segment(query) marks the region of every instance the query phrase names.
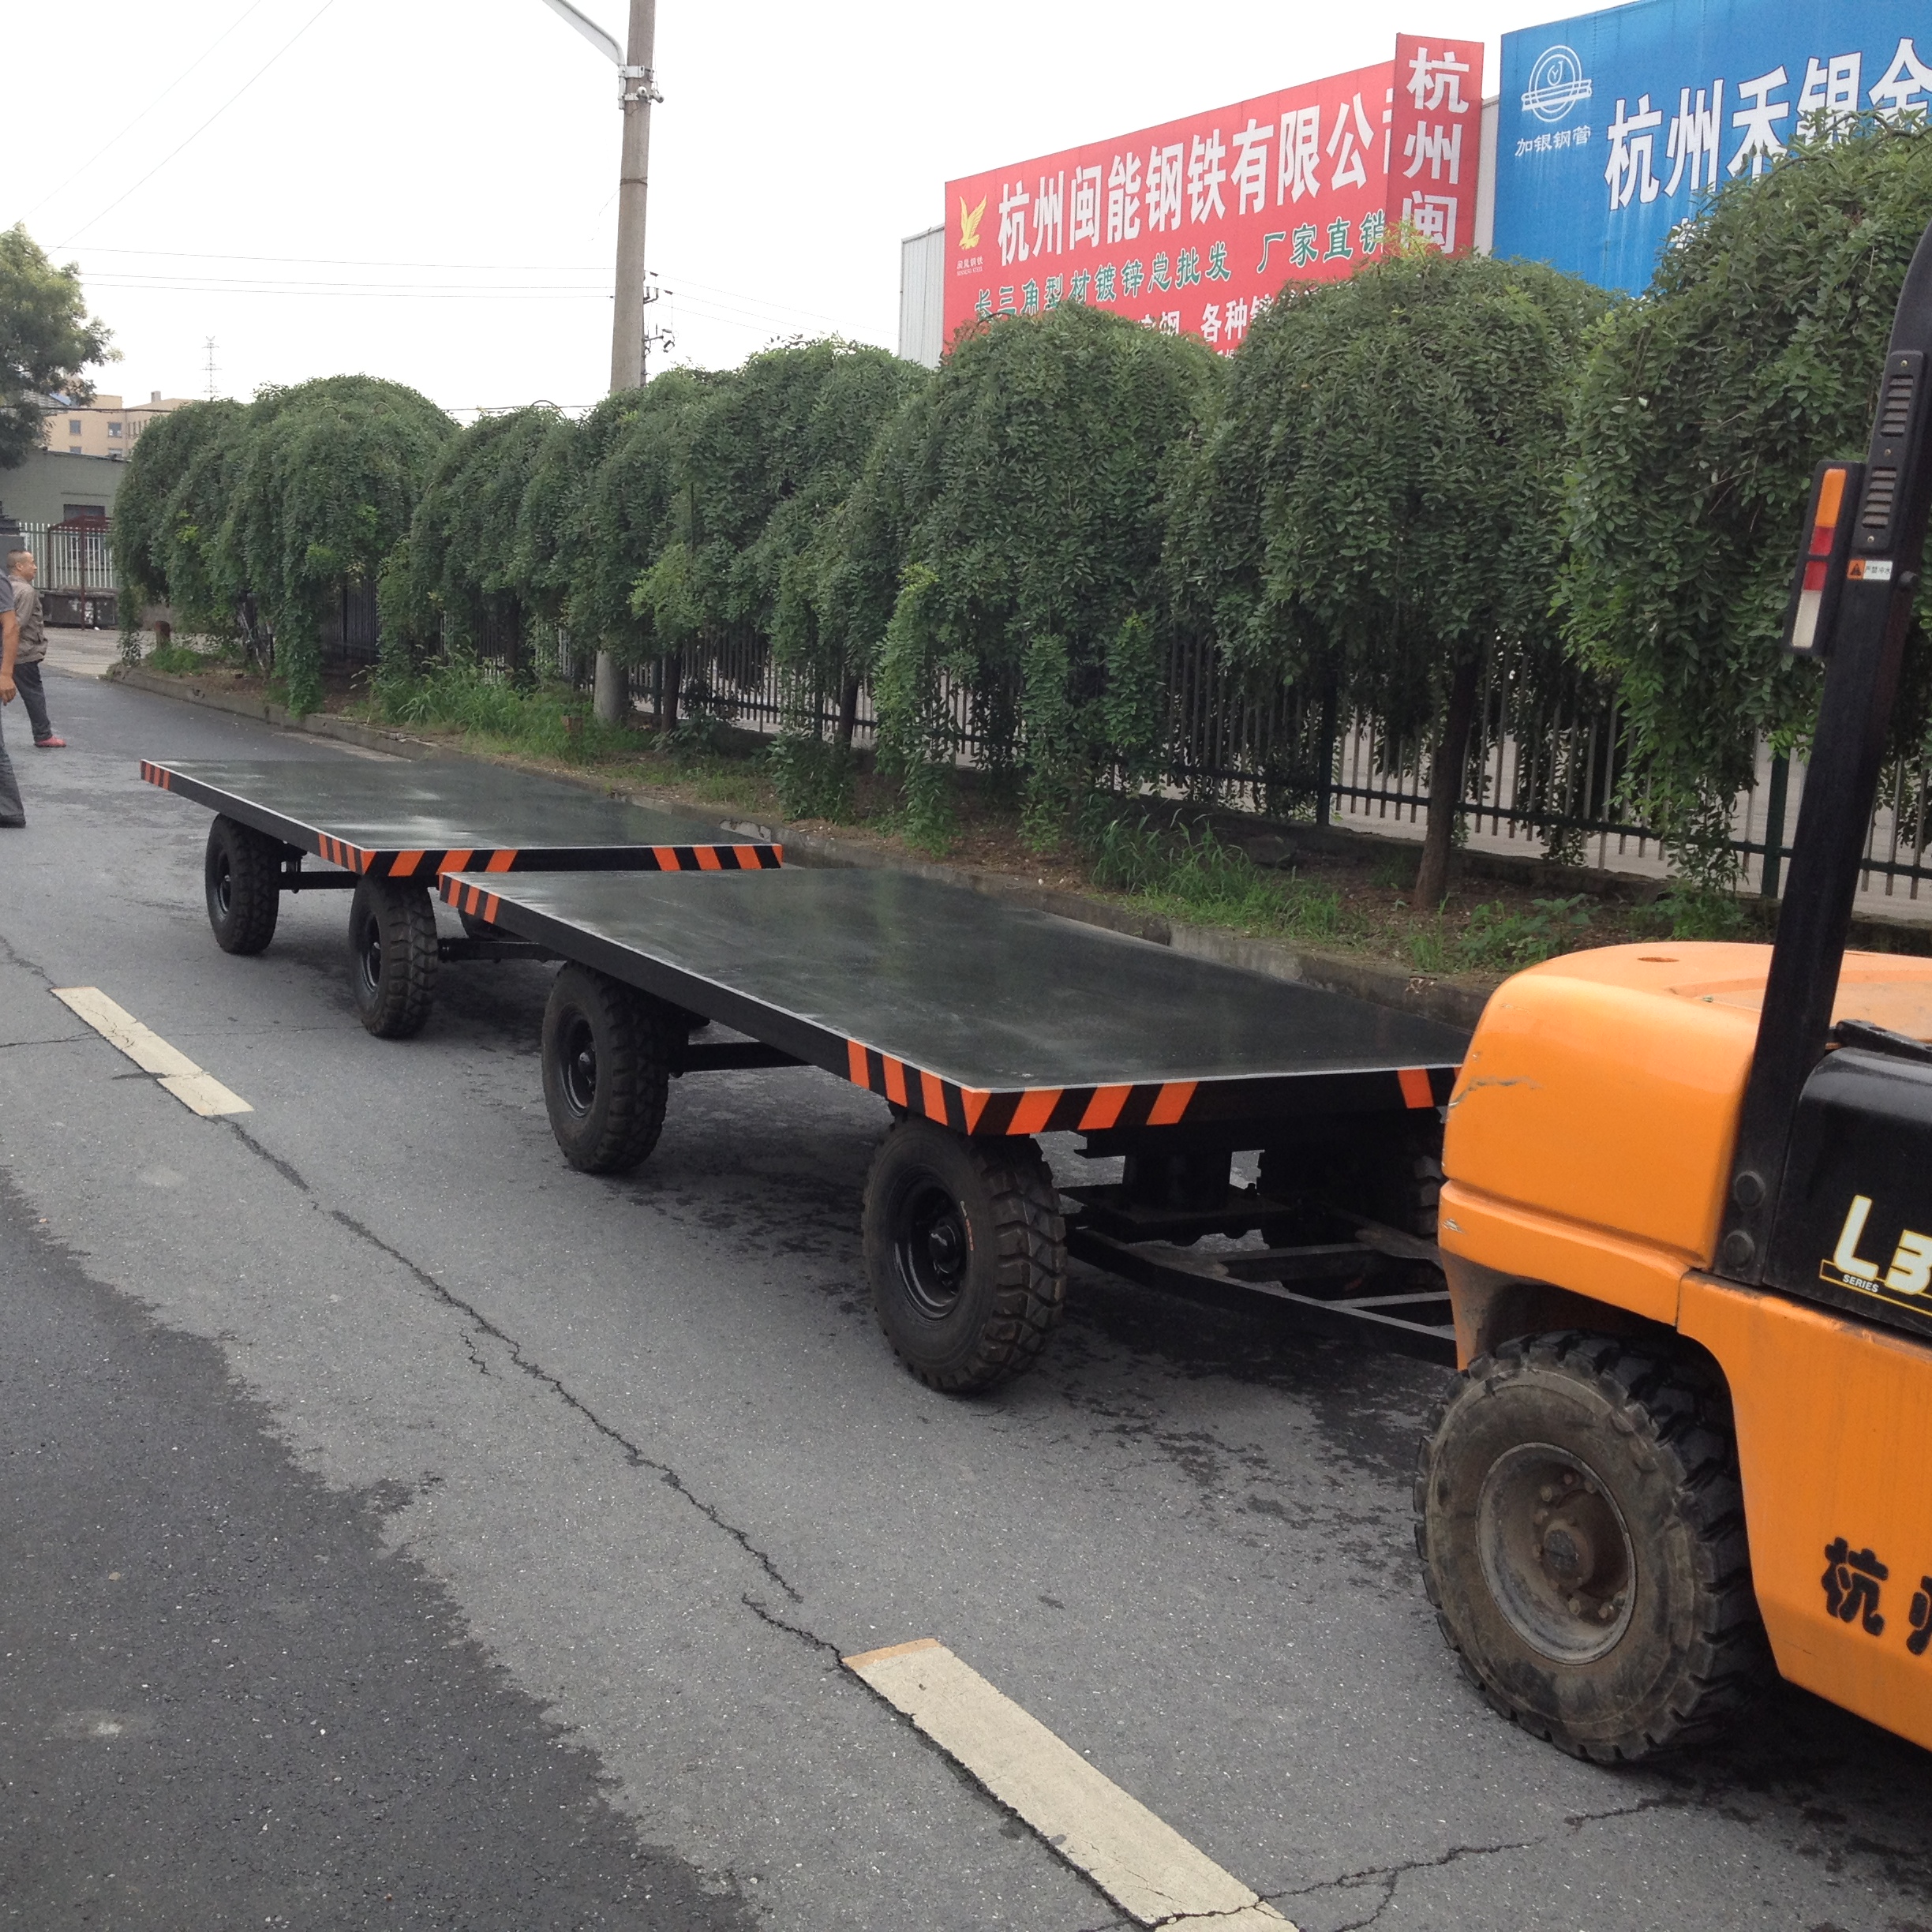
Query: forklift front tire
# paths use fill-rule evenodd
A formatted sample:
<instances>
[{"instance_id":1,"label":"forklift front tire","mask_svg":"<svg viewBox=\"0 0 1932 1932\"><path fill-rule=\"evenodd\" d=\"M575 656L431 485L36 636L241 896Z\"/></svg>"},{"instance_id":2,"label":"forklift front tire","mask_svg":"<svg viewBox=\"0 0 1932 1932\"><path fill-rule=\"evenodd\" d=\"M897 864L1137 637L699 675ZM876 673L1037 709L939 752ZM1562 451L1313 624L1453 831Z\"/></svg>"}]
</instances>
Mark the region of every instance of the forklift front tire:
<instances>
[{"instance_id":1,"label":"forklift front tire","mask_svg":"<svg viewBox=\"0 0 1932 1932\"><path fill-rule=\"evenodd\" d=\"M278 841L225 815L216 815L210 828L204 856L204 888L208 917L217 944L224 952L238 955L258 954L270 945L277 923L280 894L279 875L282 848Z\"/></svg>"},{"instance_id":2,"label":"forklift front tire","mask_svg":"<svg viewBox=\"0 0 1932 1932\"><path fill-rule=\"evenodd\" d=\"M1767 1651L1752 1587L1735 1444L1717 1403L1690 1373L1625 1340L1572 1331L1511 1342L1471 1365L1438 1411L1422 1445L1415 1486L1416 1535L1427 1592L1464 1672L1500 1713L1574 1755L1604 1762L1636 1760L1668 1746L1701 1742L1749 1702L1765 1676Z\"/></svg>"},{"instance_id":3,"label":"forklift front tire","mask_svg":"<svg viewBox=\"0 0 1932 1932\"><path fill-rule=\"evenodd\" d=\"M959 1394L985 1388L1024 1371L1035 1360L1063 1311L1066 1281L1064 1219L1046 1159L1031 1138L978 1142L922 1118L901 1118L889 1133L871 1166L863 1208L864 1252L876 1310L886 1337L908 1369L930 1387Z\"/></svg>"},{"instance_id":4,"label":"forklift front tire","mask_svg":"<svg viewBox=\"0 0 1932 1932\"><path fill-rule=\"evenodd\" d=\"M364 878L352 897L349 930L352 983L359 1017L367 1031L380 1039L412 1037L425 1024L433 1004L440 962L434 915L426 888L384 878Z\"/></svg>"},{"instance_id":5,"label":"forklift front tire","mask_svg":"<svg viewBox=\"0 0 1932 1932\"><path fill-rule=\"evenodd\" d=\"M616 1174L632 1170L648 1156L659 1138L665 1118L672 1054L685 1032L679 1011L592 968L571 963L559 972L545 1009L541 1045L543 1088L553 1135L568 1164L583 1173Z\"/></svg>"}]
</instances>

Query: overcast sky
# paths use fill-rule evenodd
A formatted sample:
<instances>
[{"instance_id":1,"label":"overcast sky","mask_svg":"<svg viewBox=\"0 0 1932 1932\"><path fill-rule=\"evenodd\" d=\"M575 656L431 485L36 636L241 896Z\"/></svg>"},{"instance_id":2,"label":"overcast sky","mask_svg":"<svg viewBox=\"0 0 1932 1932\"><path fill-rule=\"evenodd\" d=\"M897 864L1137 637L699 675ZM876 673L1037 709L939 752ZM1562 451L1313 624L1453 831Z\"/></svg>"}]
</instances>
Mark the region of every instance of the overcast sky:
<instances>
[{"instance_id":1,"label":"overcast sky","mask_svg":"<svg viewBox=\"0 0 1932 1932\"><path fill-rule=\"evenodd\" d=\"M216 391L245 399L260 386L354 370L408 381L451 409L592 402L607 388L619 126L615 70L539 0L95 0L23 9L9 19L0 224L20 219L58 260L79 263L92 308L110 326L124 359L97 373L100 388L133 397L206 394L206 338L215 339ZM1398 30L1488 39L1488 93L1495 92L1499 35L1574 10L1531 0L985 0L945 6L822 0L815 6L660 0L648 258L668 295L654 313L676 335L669 360L728 367L775 338L831 332L895 347L900 238L941 220L945 180L1389 58ZM628 0L583 0L584 9L623 38Z\"/></svg>"}]
</instances>

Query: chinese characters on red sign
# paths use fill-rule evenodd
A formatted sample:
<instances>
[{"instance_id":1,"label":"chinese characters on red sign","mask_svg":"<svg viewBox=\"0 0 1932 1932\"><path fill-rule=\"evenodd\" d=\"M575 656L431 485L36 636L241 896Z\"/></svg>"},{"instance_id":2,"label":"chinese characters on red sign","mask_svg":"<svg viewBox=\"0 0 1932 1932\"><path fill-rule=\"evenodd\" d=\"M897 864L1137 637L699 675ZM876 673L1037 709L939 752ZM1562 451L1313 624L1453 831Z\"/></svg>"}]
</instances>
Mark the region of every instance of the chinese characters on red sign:
<instances>
[{"instance_id":1,"label":"chinese characters on red sign","mask_svg":"<svg viewBox=\"0 0 1932 1932\"><path fill-rule=\"evenodd\" d=\"M1398 37L1395 61L1282 91L1219 110L948 183L945 337L976 318L1037 313L1071 301L1103 308L1171 332L1194 333L1225 353L1233 350L1284 285L1342 277L1380 254L1392 226L1406 221L1449 253L1466 251L1473 243L1481 146L1481 43Z\"/></svg>"}]
</instances>

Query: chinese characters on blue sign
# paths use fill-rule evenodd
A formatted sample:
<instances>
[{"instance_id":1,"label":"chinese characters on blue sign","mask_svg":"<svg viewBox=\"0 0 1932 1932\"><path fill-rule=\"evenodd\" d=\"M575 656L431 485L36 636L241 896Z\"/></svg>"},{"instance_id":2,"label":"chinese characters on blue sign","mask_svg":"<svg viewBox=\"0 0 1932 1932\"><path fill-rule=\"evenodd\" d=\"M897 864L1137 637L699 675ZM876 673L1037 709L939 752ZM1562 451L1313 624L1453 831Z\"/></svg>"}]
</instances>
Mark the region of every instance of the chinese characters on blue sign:
<instances>
[{"instance_id":1,"label":"chinese characters on blue sign","mask_svg":"<svg viewBox=\"0 0 1932 1932\"><path fill-rule=\"evenodd\" d=\"M1762 174L1814 117L1924 116L1932 103L1932 11L1898 0L1649 0L1503 36L1494 251L1545 261L1604 286L1634 290L1646 286L1669 231L1693 212L1701 194L1728 180Z\"/></svg>"}]
</instances>

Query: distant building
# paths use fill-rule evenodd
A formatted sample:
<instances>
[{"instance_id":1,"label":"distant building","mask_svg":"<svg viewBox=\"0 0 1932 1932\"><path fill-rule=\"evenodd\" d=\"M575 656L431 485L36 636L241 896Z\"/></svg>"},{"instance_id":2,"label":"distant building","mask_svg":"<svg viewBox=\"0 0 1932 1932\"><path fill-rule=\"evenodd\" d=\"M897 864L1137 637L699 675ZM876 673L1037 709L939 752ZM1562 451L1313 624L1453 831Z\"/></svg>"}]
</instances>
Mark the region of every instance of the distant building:
<instances>
[{"instance_id":1,"label":"distant building","mask_svg":"<svg viewBox=\"0 0 1932 1932\"><path fill-rule=\"evenodd\" d=\"M945 230L942 225L903 239L902 248L898 354L901 358L937 369L944 346L943 315L945 258Z\"/></svg>"},{"instance_id":2,"label":"distant building","mask_svg":"<svg viewBox=\"0 0 1932 1932\"><path fill-rule=\"evenodd\" d=\"M17 466L0 470L0 535L9 534L18 524L50 524L77 519L88 521L111 520L117 494L125 473L122 466L105 458L79 457L43 448L30 451Z\"/></svg>"},{"instance_id":3,"label":"distant building","mask_svg":"<svg viewBox=\"0 0 1932 1932\"><path fill-rule=\"evenodd\" d=\"M164 399L159 391L153 391L148 403L129 405L120 395L98 394L89 405L54 409L43 416L43 447L49 451L65 455L123 459L151 421L193 399L182 398Z\"/></svg>"}]
</instances>

